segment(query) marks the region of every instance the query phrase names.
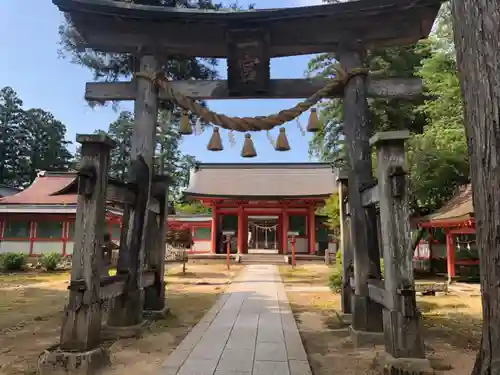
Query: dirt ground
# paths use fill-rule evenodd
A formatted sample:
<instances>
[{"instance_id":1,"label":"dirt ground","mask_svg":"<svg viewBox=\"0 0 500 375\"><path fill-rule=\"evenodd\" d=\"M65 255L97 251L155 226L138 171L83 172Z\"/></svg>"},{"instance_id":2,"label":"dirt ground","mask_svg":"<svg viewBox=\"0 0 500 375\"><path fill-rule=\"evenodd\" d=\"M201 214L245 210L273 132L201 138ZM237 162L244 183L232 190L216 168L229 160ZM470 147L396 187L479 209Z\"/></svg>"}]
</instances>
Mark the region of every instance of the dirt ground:
<instances>
[{"instance_id":1,"label":"dirt ground","mask_svg":"<svg viewBox=\"0 0 500 375\"><path fill-rule=\"evenodd\" d=\"M365 349L354 349L347 330L347 324L343 322L340 315L340 295L329 292L306 291L294 292L292 286L318 285L321 279L326 283L324 275L332 271L325 265L302 265L292 272L289 267L281 268L283 280L287 289L287 293L309 358L314 375L328 375L339 374L348 375L375 374L373 363L376 356L384 351L383 346ZM417 297L417 302L422 315L422 325L427 354L435 370L442 374L465 375L470 374L479 344L481 333L481 304L479 296L456 295L439 294L435 296ZM322 266L324 271L318 271Z\"/></svg>"},{"instance_id":2,"label":"dirt ground","mask_svg":"<svg viewBox=\"0 0 500 375\"><path fill-rule=\"evenodd\" d=\"M187 273L183 275L181 266L169 264L167 274L167 301L171 312L166 319L150 323L140 338L118 340L109 344L112 357L112 367L106 370L104 374L134 375L138 373L145 375L155 374L161 364L189 331L210 308L241 268L234 264L228 272L223 264L197 264L187 264ZM0 276L0 375L35 374L38 355L45 349L57 343L59 336L63 310L67 295L67 287L68 274L16 274Z\"/></svg>"}]
</instances>

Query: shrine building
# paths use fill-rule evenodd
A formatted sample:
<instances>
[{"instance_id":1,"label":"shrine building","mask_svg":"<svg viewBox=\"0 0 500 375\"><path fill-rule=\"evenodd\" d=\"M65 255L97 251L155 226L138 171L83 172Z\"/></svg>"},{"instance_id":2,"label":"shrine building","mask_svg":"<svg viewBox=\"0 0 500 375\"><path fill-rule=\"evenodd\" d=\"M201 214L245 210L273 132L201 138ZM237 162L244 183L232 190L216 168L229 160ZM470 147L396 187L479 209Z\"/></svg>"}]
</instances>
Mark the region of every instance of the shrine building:
<instances>
[{"instance_id":1,"label":"shrine building","mask_svg":"<svg viewBox=\"0 0 500 375\"><path fill-rule=\"evenodd\" d=\"M217 253L220 249L221 233L229 231L234 231L232 251L240 253L256 252L287 253L291 246L289 232L296 232L296 253L310 253L321 252L329 246L328 230L321 217L315 216L315 211L335 190L335 178L329 163L291 163L253 164L200 164L191 173L189 186L184 193L187 199L200 201L212 210L212 214L190 215L168 215L168 226L191 229L194 242L189 252L195 254ZM0 198L0 253L19 252L35 257L44 253L57 252L64 256L72 254L77 200L77 172L41 172L29 187L12 195ZM107 230L114 241L118 242L120 238L122 209L108 201L106 209Z\"/></svg>"},{"instance_id":2,"label":"shrine building","mask_svg":"<svg viewBox=\"0 0 500 375\"><path fill-rule=\"evenodd\" d=\"M295 237L295 249L297 253L313 254L318 251L322 252L328 245L330 240L327 228L322 219L316 216L315 212L335 190L335 177L330 163L238 163L234 164L200 164L191 173L189 185L184 193L186 198L199 201L211 209L211 217L202 222L193 223L194 252L221 252L221 237L226 233L234 232L235 243L232 250L241 254L256 252L271 252L285 254L291 251L291 237Z\"/></svg>"}]
</instances>

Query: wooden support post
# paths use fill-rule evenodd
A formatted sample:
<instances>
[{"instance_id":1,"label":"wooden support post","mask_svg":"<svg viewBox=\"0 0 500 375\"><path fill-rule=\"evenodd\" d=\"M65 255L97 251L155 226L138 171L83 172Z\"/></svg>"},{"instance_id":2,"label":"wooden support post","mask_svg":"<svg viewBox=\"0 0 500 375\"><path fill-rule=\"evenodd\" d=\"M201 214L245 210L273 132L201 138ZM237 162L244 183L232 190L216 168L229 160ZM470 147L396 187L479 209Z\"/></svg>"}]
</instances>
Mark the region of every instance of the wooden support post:
<instances>
[{"instance_id":1,"label":"wooden support post","mask_svg":"<svg viewBox=\"0 0 500 375\"><path fill-rule=\"evenodd\" d=\"M244 227L244 217L243 206L240 205L238 209L237 224L237 250L238 254L242 254L243 252L246 231L248 231Z\"/></svg>"},{"instance_id":2,"label":"wooden support post","mask_svg":"<svg viewBox=\"0 0 500 375\"><path fill-rule=\"evenodd\" d=\"M152 244L149 260L149 265L155 276L154 284L145 289L144 315L150 318L157 319L161 319L165 317L168 311L168 307L165 303L165 286L164 277L165 269L166 233L168 229L168 213L169 209L168 194L168 184L163 198L163 202L160 202L160 213L156 219L155 217L152 226L153 230L152 235L155 239Z\"/></svg>"},{"instance_id":3,"label":"wooden support post","mask_svg":"<svg viewBox=\"0 0 500 375\"><path fill-rule=\"evenodd\" d=\"M226 264L228 271L230 268L230 262L231 244L231 235L227 235L225 236L226 244Z\"/></svg>"},{"instance_id":4,"label":"wooden support post","mask_svg":"<svg viewBox=\"0 0 500 375\"><path fill-rule=\"evenodd\" d=\"M103 256L102 248L106 226L105 220L109 157L110 150L117 145L107 135L93 134L91 135L77 135L77 142L81 143L81 165L78 175L78 194L72 262L71 280L69 286L69 297L64 313L59 346L48 349L39 356L37 366L37 375L63 374L94 374L110 364L109 351L101 345L101 326L103 291L101 287L101 272Z\"/></svg>"},{"instance_id":5,"label":"wooden support post","mask_svg":"<svg viewBox=\"0 0 500 375\"><path fill-rule=\"evenodd\" d=\"M362 202L361 191L373 183L371 155L369 140L372 130L368 119L365 76L357 75L349 80L344 89L344 123L348 160L348 194L351 234L351 241L353 253L355 292L353 299L353 310L352 325L353 331L382 332L381 306L370 300L368 296L368 280L370 272L370 262L369 249L375 245L369 242L375 237L370 233L373 229L372 220L367 218ZM339 51L337 55L342 65L347 72L362 67L362 57L355 47L349 46Z\"/></svg>"},{"instance_id":6,"label":"wooden support post","mask_svg":"<svg viewBox=\"0 0 500 375\"><path fill-rule=\"evenodd\" d=\"M379 188L382 241L383 245L384 265L385 307L383 314L386 352L395 358L424 358L424 346L419 327L419 315L416 304L412 259L413 253L411 246L410 215L407 184L404 168L405 159L404 150L404 142L409 136L409 131L394 131L376 134L369 142L376 147L377 159L377 173Z\"/></svg>"},{"instance_id":7,"label":"wooden support post","mask_svg":"<svg viewBox=\"0 0 500 375\"><path fill-rule=\"evenodd\" d=\"M82 157L80 170L78 174L78 184L79 188L72 260L72 266L69 299L65 312L62 327L60 346L62 350L83 352L94 349L100 345L101 318L102 310L100 298L100 284L102 261L102 252L101 247L106 226L105 219L106 194L108 179L109 152L111 148L115 147L115 142L105 135L77 135L77 142L82 143L81 150ZM84 280L85 284L84 288L77 288L72 284L78 280Z\"/></svg>"},{"instance_id":8,"label":"wooden support post","mask_svg":"<svg viewBox=\"0 0 500 375\"><path fill-rule=\"evenodd\" d=\"M115 328L114 332L123 336L135 335L139 332L143 322L143 311L144 295L141 285L141 281L145 250L145 235L150 224L148 224L150 216L147 212L149 206L153 166L153 157L155 146L156 129L158 110L158 88L148 78L138 77L137 82L137 93L134 110L135 119L132 139L131 158L132 181L135 185L137 190L137 196L135 204L130 213L130 223L127 235L127 251L119 255L124 258L121 263L123 268L118 271L128 273L127 291L124 295L114 299L110 311L108 322L108 327ZM150 75L156 73L158 69L158 61L152 56L143 56L140 60L140 71Z\"/></svg>"},{"instance_id":9,"label":"wooden support post","mask_svg":"<svg viewBox=\"0 0 500 375\"><path fill-rule=\"evenodd\" d=\"M347 193L347 179L344 173L337 171L337 180L340 215L340 233L341 237L340 242L340 249L342 258L342 281L341 302L342 314L352 314L352 289L350 283L350 278L353 277L353 256L352 252L350 222L349 215L347 211L347 206L348 206L346 197Z\"/></svg>"}]
</instances>

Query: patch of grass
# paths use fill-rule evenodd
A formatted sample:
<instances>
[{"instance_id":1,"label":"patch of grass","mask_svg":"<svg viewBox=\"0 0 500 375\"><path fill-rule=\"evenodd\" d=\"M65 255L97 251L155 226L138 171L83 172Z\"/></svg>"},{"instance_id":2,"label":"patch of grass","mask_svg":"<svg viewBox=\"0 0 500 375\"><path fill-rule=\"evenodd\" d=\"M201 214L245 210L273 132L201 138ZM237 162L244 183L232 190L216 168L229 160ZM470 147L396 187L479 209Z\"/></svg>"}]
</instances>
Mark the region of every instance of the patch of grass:
<instances>
[{"instance_id":1,"label":"patch of grass","mask_svg":"<svg viewBox=\"0 0 500 375\"><path fill-rule=\"evenodd\" d=\"M207 274L215 281L224 281L235 276L241 267L232 267L231 272L222 272L224 267L213 264L190 266L191 277L182 277L174 270L173 275L167 274L167 283L166 302L170 309L170 313L165 319L152 322L140 338L135 338L106 342L111 351L113 364L103 375L113 374L130 375L137 373L144 375L155 375L168 355L182 340L189 331L213 305L217 298L225 289L226 285L196 285L198 281L207 280ZM35 374L38 355L45 349L57 343L59 338L64 306L68 295L65 282L61 284L10 290L0 290L0 372L4 375ZM16 276L26 283L26 273L21 273ZM69 277L67 273L58 275L63 279ZM30 277L36 280L44 273ZM9 277L12 281L13 275L1 275ZM46 274L51 277L56 274ZM182 283L175 283L181 279Z\"/></svg>"},{"instance_id":2,"label":"patch of grass","mask_svg":"<svg viewBox=\"0 0 500 375\"><path fill-rule=\"evenodd\" d=\"M327 286L330 273L333 268L322 264L301 264L294 268L284 265L279 267L280 274L285 285L304 286Z\"/></svg>"},{"instance_id":3,"label":"patch of grass","mask_svg":"<svg viewBox=\"0 0 500 375\"><path fill-rule=\"evenodd\" d=\"M457 348L471 350L478 350L481 336L482 321L481 298L477 297L450 295L443 295L441 296L426 296L418 297L417 304L422 315L422 323L424 330L425 336L432 337L442 340Z\"/></svg>"},{"instance_id":4,"label":"patch of grass","mask_svg":"<svg viewBox=\"0 0 500 375\"><path fill-rule=\"evenodd\" d=\"M10 287L17 286L24 286L30 284L69 280L69 275L70 275L68 271L56 271L52 272L34 271L28 271L24 272L20 271L21 272L4 273L0 273L0 288Z\"/></svg>"}]
</instances>

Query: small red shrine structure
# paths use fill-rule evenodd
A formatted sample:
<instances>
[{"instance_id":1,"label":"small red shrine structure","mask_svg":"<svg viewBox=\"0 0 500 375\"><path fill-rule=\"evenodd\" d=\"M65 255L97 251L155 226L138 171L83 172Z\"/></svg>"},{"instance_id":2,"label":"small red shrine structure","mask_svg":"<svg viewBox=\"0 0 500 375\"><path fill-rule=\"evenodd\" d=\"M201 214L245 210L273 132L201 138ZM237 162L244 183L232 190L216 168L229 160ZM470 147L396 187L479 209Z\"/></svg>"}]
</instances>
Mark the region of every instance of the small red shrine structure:
<instances>
[{"instance_id":1,"label":"small red shrine structure","mask_svg":"<svg viewBox=\"0 0 500 375\"><path fill-rule=\"evenodd\" d=\"M296 232L296 252L312 254L318 250L319 242L329 244L328 231L314 213L335 190L335 180L330 163L239 163L237 164L199 164L191 173L189 186L184 193L187 198L200 200L204 205L211 208L212 214L211 220L198 230L194 236L195 243L202 237L206 239L210 252L215 253L221 251L222 235L223 231L234 231L236 235L236 243L233 247L233 251L242 254L254 251L266 251L286 254L292 250L288 232Z\"/></svg>"},{"instance_id":2,"label":"small red shrine structure","mask_svg":"<svg viewBox=\"0 0 500 375\"><path fill-rule=\"evenodd\" d=\"M460 187L454 197L443 206L442 208L431 214L417 219L415 223L418 228L424 228L428 229L439 228L445 232L446 237L446 255L447 271L449 280L453 280L456 276L456 267L469 266L475 266L479 264L479 260L468 257L457 259L456 255L457 251L461 249L460 244L466 250L471 250L471 243L473 251L475 248L475 235L476 231L472 195L472 187L469 183L468 185ZM466 236L470 240L461 241L457 240L461 236Z\"/></svg>"}]
</instances>

